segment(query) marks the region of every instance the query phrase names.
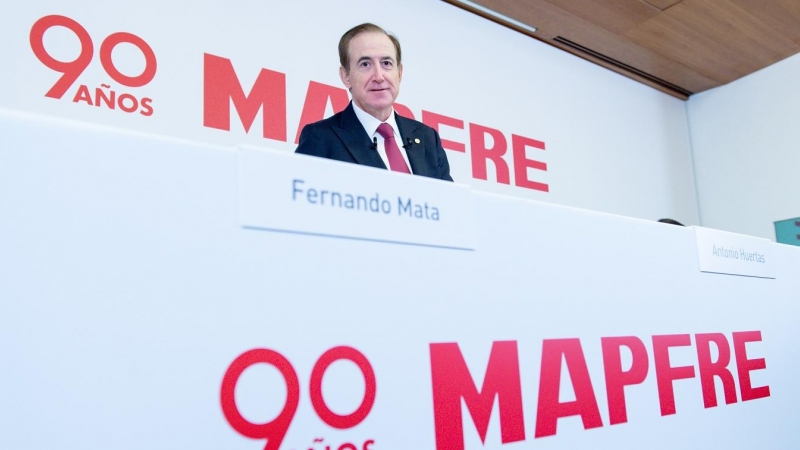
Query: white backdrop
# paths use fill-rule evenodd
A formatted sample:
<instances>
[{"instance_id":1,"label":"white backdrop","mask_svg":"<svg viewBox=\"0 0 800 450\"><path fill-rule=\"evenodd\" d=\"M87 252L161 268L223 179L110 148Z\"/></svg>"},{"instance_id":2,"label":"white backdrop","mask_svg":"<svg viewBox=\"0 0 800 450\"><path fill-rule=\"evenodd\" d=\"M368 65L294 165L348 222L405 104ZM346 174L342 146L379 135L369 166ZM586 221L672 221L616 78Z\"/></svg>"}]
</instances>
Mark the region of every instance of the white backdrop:
<instances>
[{"instance_id":1,"label":"white backdrop","mask_svg":"<svg viewBox=\"0 0 800 450\"><path fill-rule=\"evenodd\" d=\"M310 81L337 86L335 42L353 24L374 18L374 1L265 6L260 4L138 2L128 7L93 3L16 5L0 18L3 61L10 61L0 79L0 449L266 448L264 440L247 438L224 414L223 405L232 398L246 421L268 423L296 398L298 407L280 448L326 450L435 449L437 436L462 426L451 448L480 448L485 424L485 448L794 448L800 388L795 380L799 348L796 330L799 251L774 244L775 280L700 273L692 230L652 222L665 214L690 223L697 219L683 103L439 2L378 3L406 47L402 101L419 118L423 109L463 120L466 130L445 129L442 137L467 143L470 123L546 142L541 158L549 170L529 176L550 185L549 193L473 179L469 153L449 152L456 177L476 188L471 194L475 250L404 245L276 232L241 227L239 143L290 151ZM286 75L286 141L262 138L260 114L247 134L233 115L230 132L203 126L203 53L231 59L246 92L262 67ZM517 358L504 356L502 364L518 368L519 404L506 419L499 399L473 417L474 398L444 415L434 399L455 383L434 383L432 347L456 342L475 386L482 387L494 342L516 342ZM36 58L29 39L32 25L51 13L68 16L86 30L94 47L61 100L43 96L60 77ZM545 344L579 339L586 371L561 370L557 403L577 399L577 379L589 377L597 410L590 429L576 414L558 419L556 435L537 438L543 378L565 365L543 363ZM649 362L647 376L625 388L628 422L611 426L601 339L629 335L641 340ZM326 424L311 399L320 392L328 408L342 415L356 410L372 382L348 361L334 361L317 388L310 379L321 355L338 346L353 346L369 361L377 385L374 403L359 424L342 430ZM729 370L738 401L726 405L721 380L714 381L718 407L704 407L697 334L718 333L730 346ZM689 341L666 352L672 366L692 366L696 376L673 381L676 413L663 415L653 335L680 335ZM144 58L130 44L102 48L118 32L134 33L153 50L158 66L153 79L139 87L123 87L103 70L104 53L123 74L136 75L145 68ZM237 357L252 349L270 349L284 356L297 374L297 389L268 364L245 369L232 395L222 383ZM77 38L58 26L44 33L43 49L65 62L81 54ZM141 108L130 112L74 101L81 85L126 98ZM339 178L373 170L318 160ZM742 371L750 374L752 387L769 387L769 396L746 401ZM411 178L417 192L456 189L453 185ZM594 213L530 199L639 216L644 220ZM733 342L739 332L751 332L745 359ZM514 420L513 443L503 445L501 429Z\"/></svg>"},{"instance_id":2,"label":"white backdrop","mask_svg":"<svg viewBox=\"0 0 800 450\"><path fill-rule=\"evenodd\" d=\"M231 145L245 143L292 151L310 81L340 88L336 45L343 31L363 21L374 21L398 35L403 45L404 77L399 102L409 107L418 120L424 110L462 121L461 127L442 126L442 137L465 145L466 152L448 151L454 178L481 190L649 219L669 216L687 223L697 223L694 183L684 103L659 92L444 3L427 0L399 2L365 0L269 2L169 2L146 0L110 5L98 2L18 2L6 7L0 20L1 56L5 68L0 75L0 107L55 116L208 143ZM264 139L259 112L248 134L234 111L230 120L230 132L204 126L204 53L230 59L245 93L249 92L262 68L285 75L285 104L284 138ZM35 56L30 41L31 28L40 18L50 15L63 15L81 24L93 46L84 71L79 70L61 99L44 97L61 76ZM101 61L104 41L117 32L133 33L151 48L158 66L153 79L141 87L125 87L107 74ZM497 182L494 164L488 161L488 181L473 178L470 135L471 123L496 130L509 145L504 160L510 172L509 185ZM511 146L512 134L544 142L546 150L528 148L527 157L547 164L547 171L528 169L529 180L549 185L549 193L516 186ZM54 59L70 62L82 53L79 39L69 29L55 25L43 33L42 48ZM82 85L95 103L95 90L133 95L139 103L149 97L152 114L143 106L131 113L74 100ZM115 68L129 77L142 73L146 66L141 50L124 41L109 52Z\"/></svg>"},{"instance_id":3,"label":"white backdrop","mask_svg":"<svg viewBox=\"0 0 800 450\"><path fill-rule=\"evenodd\" d=\"M698 197L703 225L776 240L774 222L800 216L800 129L797 125L800 118L800 90L797 86L797 80L800 75L800 55L796 55L723 87L692 97L688 104L695 162L698 179Z\"/></svg>"},{"instance_id":4,"label":"white backdrop","mask_svg":"<svg viewBox=\"0 0 800 450\"><path fill-rule=\"evenodd\" d=\"M0 119L0 235L0 449L262 449L266 442L243 436L223 415L223 380L234 360L251 349L270 349L284 356L297 374L297 389L288 389L277 369L262 363L243 372L233 395L240 413L252 423L269 423L292 398L299 404L280 449L349 450L421 449L528 448L554 449L795 448L798 441L800 386L796 381L800 344L797 330L800 248L768 243L775 280L700 273L692 229L473 191L472 196L475 251L342 239L242 228L238 222L239 155L233 149L156 139L4 114ZM434 399L457 384L457 365L441 364L446 382L434 383L431 345L456 343L476 389L482 389L493 342L516 341L517 354L500 357L502 386L520 388L481 408L473 398L465 403L480 412L474 416L458 401L436 426ZM611 426L601 338L631 335L642 342L648 372L626 388L627 422ZM311 393L321 392L329 409L343 416L358 408L368 383L350 361L333 362L316 392L311 382L312 369L322 354L336 346L352 346L364 355L374 372L377 393L366 417L352 428L337 429L325 424L312 406ZM713 381L718 406L705 409L696 334L719 332L731 351L726 365L738 401L726 405L720 380ZM537 438L537 426L548 406L539 390L545 373L560 386L559 402L566 404L578 396L572 386L591 384L593 399L580 394L598 413L588 431L577 414L559 418L554 435ZM691 366L695 376L672 381L676 414L662 415L657 368L654 335L685 335L686 344L667 350L669 366ZM578 338L583 356L569 358L578 368L543 361L545 341ZM388 175L372 187L380 191L454 189L450 183ZM329 167L319 186L371 169L316 159ZM750 375L752 387L769 387L769 396L744 402L741 370ZM760 332L741 350L734 347L734 332ZM502 445L501 427L511 424L513 443ZM436 447L437 428L456 444ZM622 348L620 369L626 371L632 357ZM264 194L291 196L290 184ZM485 425L485 446L481 447L478 421ZM300 169L275 159L283 172ZM318 222L340 222L338 211ZM451 203L441 199L442 215ZM711 345L711 359L722 354Z\"/></svg>"}]
</instances>

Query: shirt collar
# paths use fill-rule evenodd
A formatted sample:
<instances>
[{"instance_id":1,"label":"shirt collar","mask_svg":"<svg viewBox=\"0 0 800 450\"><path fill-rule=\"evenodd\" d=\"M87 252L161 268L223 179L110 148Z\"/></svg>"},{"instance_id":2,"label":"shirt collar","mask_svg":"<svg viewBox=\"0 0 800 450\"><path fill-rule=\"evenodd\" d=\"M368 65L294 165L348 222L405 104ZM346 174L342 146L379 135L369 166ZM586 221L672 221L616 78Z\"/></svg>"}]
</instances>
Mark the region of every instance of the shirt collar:
<instances>
[{"instance_id":1,"label":"shirt collar","mask_svg":"<svg viewBox=\"0 0 800 450\"><path fill-rule=\"evenodd\" d=\"M378 126L383 122L361 109L355 102L351 102L355 113L360 122L369 136L372 137L376 135ZM399 130L396 122L393 108L388 118L385 122L391 126L394 132L395 137L399 139Z\"/></svg>"}]
</instances>

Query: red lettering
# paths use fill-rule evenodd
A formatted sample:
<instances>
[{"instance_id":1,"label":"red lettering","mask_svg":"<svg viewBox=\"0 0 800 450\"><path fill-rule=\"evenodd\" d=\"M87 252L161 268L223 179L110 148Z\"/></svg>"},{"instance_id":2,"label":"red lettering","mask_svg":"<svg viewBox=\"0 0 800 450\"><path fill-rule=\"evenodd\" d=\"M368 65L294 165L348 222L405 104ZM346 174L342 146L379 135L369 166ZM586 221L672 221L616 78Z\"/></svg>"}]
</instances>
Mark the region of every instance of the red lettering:
<instances>
[{"instance_id":1,"label":"red lettering","mask_svg":"<svg viewBox=\"0 0 800 450\"><path fill-rule=\"evenodd\" d=\"M283 440L295 414L299 401L299 382L295 371L290 362L281 354L268 349L255 349L243 353L232 362L225 374L221 386L220 397L223 413L230 426L244 436L254 439L267 439L265 450L279 450ZM251 423L241 415L236 404L235 393L236 385L244 370L253 365L258 363L270 364L280 371L286 383L287 391L287 400L281 413L271 422L263 424Z\"/></svg>"},{"instance_id":2,"label":"red lettering","mask_svg":"<svg viewBox=\"0 0 800 450\"><path fill-rule=\"evenodd\" d=\"M730 361L730 349L726 337L721 333L695 334L698 358L698 368L703 394L704 408L717 407L717 399L714 380L715 375L721 380L726 404L737 403L736 389L733 376L727 368ZM719 355L716 362L712 362L710 345L711 341L715 344Z\"/></svg>"},{"instance_id":3,"label":"red lettering","mask_svg":"<svg viewBox=\"0 0 800 450\"><path fill-rule=\"evenodd\" d=\"M579 339L575 338L568 339L547 339L543 341L541 366L535 437L538 438L555 435L557 430L557 422L558 418L580 415L585 429L593 428L602 426L602 421L586 363ZM565 360L576 398L574 402L559 402L562 355Z\"/></svg>"},{"instance_id":4,"label":"red lettering","mask_svg":"<svg viewBox=\"0 0 800 450\"><path fill-rule=\"evenodd\" d=\"M134 96L130 94L125 93L118 96L118 105L120 109L128 113L135 112L139 107L138 100ZM125 100L130 100L131 104L130 106L125 106Z\"/></svg>"},{"instance_id":5,"label":"red lettering","mask_svg":"<svg viewBox=\"0 0 800 450\"><path fill-rule=\"evenodd\" d=\"M295 140L295 144L299 143L299 138L303 128L308 124L324 119L325 110L329 102L331 103L334 113L338 113L346 108L349 102L347 91L344 89L312 81L310 80Z\"/></svg>"},{"instance_id":6,"label":"red lettering","mask_svg":"<svg viewBox=\"0 0 800 450\"><path fill-rule=\"evenodd\" d=\"M746 332L733 332L733 342L737 367L742 401L747 401L771 396L769 386L765 386L753 388L751 382L750 371L764 369L766 368L766 363L764 358L752 359L747 359L746 348L746 342L759 342L762 340L760 331L750 331Z\"/></svg>"},{"instance_id":7,"label":"red lettering","mask_svg":"<svg viewBox=\"0 0 800 450\"><path fill-rule=\"evenodd\" d=\"M144 98L143 98L140 104L142 109L140 112L140 114L147 117L147 116L151 116L153 113L153 109L151 105L153 99L146 97Z\"/></svg>"},{"instance_id":8,"label":"red lettering","mask_svg":"<svg viewBox=\"0 0 800 450\"><path fill-rule=\"evenodd\" d=\"M372 366L364 355L353 347L339 346L326 351L317 361L312 371L310 383L310 394L312 405L318 416L327 424L334 428L345 429L354 427L363 421L369 413L374 403L376 392L376 380ZM361 404L354 412L348 415L339 415L330 410L325 403L322 393L322 380L325 372L330 365L337 360L348 360L356 364L360 369L365 380L365 393Z\"/></svg>"},{"instance_id":9,"label":"red lettering","mask_svg":"<svg viewBox=\"0 0 800 450\"><path fill-rule=\"evenodd\" d=\"M89 65L93 57L93 42L85 28L75 21L67 17L58 15L51 15L40 18L31 28L29 39L31 47L36 57L47 67L57 72L62 73L62 77L52 86L45 95L47 97L60 99ZM59 61L52 57L44 47L44 35L47 30L55 26L65 27L74 33L80 42L80 53L74 61L68 62Z\"/></svg>"},{"instance_id":10,"label":"red lettering","mask_svg":"<svg viewBox=\"0 0 800 450\"><path fill-rule=\"evenodd\" d=\"M508 165L503 158L507 150L507 142L502 133L498 130L471 123L470 124L470 141L473 178L487 180L487 166L486 161L491 160L494 164L496 171L496 176L497 182L505 184L510 184ZM486 139L487 135L493 139L493 145L487 148Z\"/></svg>"},{"instance_id":11,"label":"red lettering","mask_svg":"<svg viewBox=\"0 0 800 450\"><path fill-rule=\"evenodd\" d=\"M107 107L111 109L115 109L116 96L115 91L111 90L109 91L110 96L108 97L106 96L104 91L100 88L95 88L95 96L94 100L95 106L101 106L101 100Z\"/></svg>"},{"instance_id":12,"label":"red lettering","mask_svg":"<svg viewBox=\"0 0 800 450\"><path fill-rule=\"evenodd\" d=\"M548 184L531 181L528 177L528 168L546 171L547 167L546 163L527 158L526 153L526 148L529 147L545 150L545 143L540 141L512 134L512 149L514 165L515 185L531 189L545 192L549 192L549 188Z\"/></svg>"},{"instance_id":13,"label":"red lettering","mask_svg":"<svg viewBox=\"0 0 800 450\"><path fill-rule=\"evenodd\" d=\"M93 42L87 31L79 23L65 16L51 15L40 18L32 27L29 38L32 50L37 58L47 67L64 75L47 92L46 97L60 98L77 79L89 65L93 57ZM102 66L108 75L115 81L123 85L131 87L140 87L150 82L155 76L157 69L157 63L155 54L150 46L142 39L135 35L125 32L117 32L108 36L101 45L99 54ZM50 55L44 47L43 39L45 32L55 26L65 27L73 32L80 41L81 49L79 56L73 61L65 62L57 60ZM118 71L113 62L112 55L114 48L121 43L127 43L136 47L141 51L145 61L145 68L140 75L133 77L127 76ZM109 109L115 109L113 100L103 99ZM100 107L100 101L96 97L95 104ZM92 104L90 100L86 102Z\"/></svg>"},{"instance_id":14,"label":"red lettering","mask_svg":"<svg viewBox=\"0 0 800 450\"><path fill-rule=\"evenodd\" d=\"M502 444L525 440L525 435L518 354L516 341L497 341L493 343L482 387L479 392L476 387L457 343L430 344L430 350L436 442L436 450L464 450L461 398L465 402L481 439L484 443L495 397L498 399Z\"/></svg>"},{"instance_id":15,"label":"red lettering","mask_svg":"<svg viewBox=\"0 0 800 450\"><path fill-rule=\"evenodd\" d=\"M646 349L640 338L632 336L625 337L610 337L601 339L602 346L609 415L611 425L627 422L627 412L624 387L629 385L640 384L645 380L648 372L648 358ZM631 351L632 357L631 368L627 371L623 371L620 350L623 345Z\"/></svg>"},{"instance_id":16,"label":"red lettering","mask_svg":"<svg viewBox=\"0 0 800 450\"><path fill-rule=\"evenodd\" d=\"M440 125L445 125L463 130L464 126L464 122L461 120L423 110L422 113L422 122L427 125L433 128L441 134ZM442 147L445 149L466 153L466 148L465 144L445 139L441 139Z\"/></svg>"},{"instance_id":17,"label":"red lettering","mask_svg":"<svg viewBox=\"0 0 800 450\"><path fill-rule=\"evenodd\" d=\"M89 105L93 105L91 95L87 86L85 85L80 85L78 90L72 101L76 103L83 101Z\"/></svg>"},{"instance_id":18,"label":"red lettering","mask_svg":"<svg viewBox=\"0 0 800 450\"><path fill-rule=\"evenodd\" d=\"M259 110L262 110L263 122L263 137L286 142L287 137L286 124L286 85L285 74L265 69L261 70L249 94L245 94L230 60L209 54L204 54L204 126L222 130L230 131L230 104L232 100L246 133L248 132Z\"/></svg>"},{"instance_id":19,"label":"red lettering","mask_svg":"<svg viewBox=\"0 0 800 450\"><path fill-rule=\"evenodd\" d=\"M101 45L99 54L102 66L108 75L115 81L125 86L132 87L140 87L150 82L155 76L157 69L157 61L154 53L151 47L141 38L133 34L125 32L118 32L110 35L105 39ZM112 56L113 49L120 43L128 43L137 47L142 53L145 59L145 67L143 71L140 75L133 77L126 76L117 70L113 63Z\"/></svg>"},{"instance_id":20,"label":"red lettering","mask_svg":"<svg viewBox=\"0 0 800 450\"><path fill-rule=\"evenodd\" d=\"M680 335L660 335L652 337L655 366L661 413L662 416L673 414L676 412L673 386L673 380L691 378L695 377L694 366L685 366L671 367L670 363L669 350L670 347L686 346L691 346L691 338L689 334L682 334Z\"/></svg>"}]
</instances>

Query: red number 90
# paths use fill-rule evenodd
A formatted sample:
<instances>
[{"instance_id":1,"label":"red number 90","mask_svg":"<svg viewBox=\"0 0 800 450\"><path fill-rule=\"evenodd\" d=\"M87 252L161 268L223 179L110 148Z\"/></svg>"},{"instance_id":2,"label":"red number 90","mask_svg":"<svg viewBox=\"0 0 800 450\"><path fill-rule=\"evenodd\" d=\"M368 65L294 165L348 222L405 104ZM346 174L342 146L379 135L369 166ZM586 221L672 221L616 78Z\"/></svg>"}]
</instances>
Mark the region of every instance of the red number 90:
<instances>
[{"instance_id":1,"label":"red number 90","mask_svg":"<svg viewBox=\"0 0 800 450\"><path fill-rule=\"evenodd\" d=\"M244 436L255 439L267 439L265 450L278 450L288 430L298 406L300 394L298 377L291 363L281 354L269 349L254 349L244 353L233 361L224 375L221 390L221 403L223 412L230 425L238 432ZM313 368L310 381L310 394L312 405L319 418L332 427L340 429L352 428L361 423L371 411L376 395L376 381L374 372L370 363L362 353L352 347L340 346L326 351L317 361ZM272 422L261 424L254 424L243 417L239 411L235 399L235 387L242 373L249 367L259 363L264 363L274 366L282 374L287 387L287 399L282 411ZM322 395L322 379L328 367L337 360L349 360L358 366L365 380L365 394L360 406L350 415L338 415L328 408Z\"/></svg>"},{"instance_id":2,"label":"red number 90","mask_svg":"<svg viewBox=\"0 0 800 450\"><path fill-rule=\"evenodd\" d=\"M92 40L88 32L79 23L68 17L57 15L51 15L40 18L33 26L30 32L30 44L34 54L46 67L63 74L61 78L55 83L45 95L47 97L60 99L89 65L93 57L94 48ZM110 34L102 43L100 49L100 60L105 71L113 80L125 86L132 87L139 87L148 83L154 78L157 68L157 63L155 55L152 49L144 40L133 34L124 32ZM81 49L79 56L73 61L66 62L55 59L45 49L43 39L45 32L55 26L60 26L68 29L74 33L80 41ZM140 75L132 77L122 74L114 65L111 55L114 48L121 43L128 43L138 47L145 59L145 68Z\"/></svg>"}]
</instances>

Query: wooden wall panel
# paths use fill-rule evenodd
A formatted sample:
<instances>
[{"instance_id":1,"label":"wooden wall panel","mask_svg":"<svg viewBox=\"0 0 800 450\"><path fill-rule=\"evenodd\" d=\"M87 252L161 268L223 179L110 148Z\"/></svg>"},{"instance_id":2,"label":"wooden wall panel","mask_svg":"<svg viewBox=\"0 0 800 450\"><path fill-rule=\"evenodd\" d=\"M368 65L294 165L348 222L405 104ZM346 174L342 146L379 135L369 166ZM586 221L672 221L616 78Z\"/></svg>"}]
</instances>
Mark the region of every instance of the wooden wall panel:
<instances>
[{"instance_id":1,"label":"wooden wall panel","mask_svg":"<svg viewBox=\"0 0 800 450\"><path fill-rule=\"evenodd\" d=\"M787 38L775 31L726 0L685 0L628 33L628 37L639 44L675 61L692 68L723 84L739 78L793 53L794 44Z\"/></svg>"},{"instance_id":2,"label":"wooden wall panel","mask_svg":"<svg viewBox=\"0 0 800 450\"><path fill-rule=\"evenodd\" d=\"M518 21L536 27L538 32L532 33L455 0L444 0L480 15L680 98L686 98L685 91L696 93L727 83L800 52L800 0L472 0L485 7ZM554 41L558 36L573 43ZM669 83L682 89L673 90ZM662 85L659 79L669 84Z\"/></svg>"},{"instance_id":3,"label":"wooden wall panel","mask_svg":"<svg viewBox=\"0 0 800 450\"><path fill-rule=\"evenodd\" d=\"M649 22L629 33L629 37L651 51L671 60L679 63L713 80L715 86L722 84L731 77L732 59L736 59L736 54L721 44L704 42L700 33L687 26L667 16L656 21ZM743 67L737 75L742 76L747 73ZM703 46L703 52L696 52L695 48Z\"/></svg>"},{"instance_id":4,"label":"wooden wall panel","mask_svg":"<svg viewBox=\"0 0 800 450\"><path fill-rule=\"evenodd\" d=\"M581 0L547 0L545 1L614 33L623 35L632 28L660 14L660 10L640 0L595 0L591 1Z\"/></svg>"},{"instance_id":5,"label":"wooden wall panel","mask_svg":"<svg viewBox=\"0 0 800 450\"><path fill-rule=\"evenodd\" d=\"M788 38L796 45L800 45L800 1L796 0L729 0L734 4L754 17L762 22L770 28Z\"/></svg>"},{"instance_id":6,"label":"wooden wall panel","mask_svg":"<svg viewBox=\"0 0 800 450\"><path fill-rule=\"evenodd\" d=\"M647 3L663 11L673 6L683 0L643 0Z\"/></svg>"},{"instance_id":7,"label":"wooden wall panel","mask_svg":"<svg viewBox=\"0 0 800 450\"><path fill-rule=\"evenodd\" d=\"M796 46L792 41L749 13L728 0L684 0L681 4L663 13L669 15L695 29L702 30L704 36L711 40L733 48L745 60L745 64L753 71L770 64L777 59L790 55Z\"/></svg>"},{"instance_id":8,"label":"wooden wall panel","mask_svg":"<svg viewBox=\"0 0 800 450\"><path fill-rule=\"evenodd\" d=\"M529 0L524 3L517 0L480 0L482 5L514 19L537 27L537 32L529 35L550 44L597 63L597 59L587 57L553 41L554 37L561 36L658 77L692 92L700 92L719 85L719 82L693 69L640 46L629 39L618 35L572 13L543 0ZM619 72L642 82L641 78L633 76L626 72ZM600 64L614 70L610 65Z\"/></svg>"}]
</instances>

